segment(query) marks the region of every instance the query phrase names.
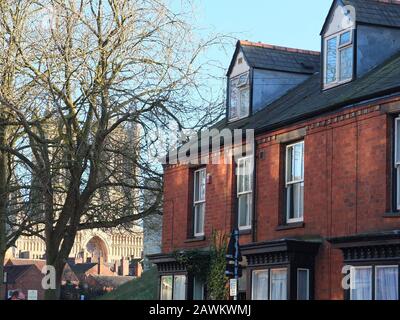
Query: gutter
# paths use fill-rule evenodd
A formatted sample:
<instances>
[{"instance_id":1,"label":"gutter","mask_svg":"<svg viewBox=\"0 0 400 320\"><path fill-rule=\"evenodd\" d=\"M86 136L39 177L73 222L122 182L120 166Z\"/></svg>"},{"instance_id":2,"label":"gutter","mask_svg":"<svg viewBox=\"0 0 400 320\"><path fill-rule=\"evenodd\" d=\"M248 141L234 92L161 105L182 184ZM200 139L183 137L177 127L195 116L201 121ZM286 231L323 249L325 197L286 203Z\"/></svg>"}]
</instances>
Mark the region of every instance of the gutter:
<instances>
[{"instance_id":1,"label":"gutter","mask_svg":"<svg viewBox=\"0 0 400 320\"><path fill-rule=\"evenodd\" d=\"M337 111L337 109L345 107L350 108L355 107L369 103L378 101L394 97L400 97L400 86L394 88L382 91L382 96L376 98L376 94L372 94L361 98L356 98L352 100L347 100L346 103L339 103L320 110L303 114L300 116L293 118L289 120L279 122L272 125L268 125L255 129L255 134L265 133L266 131L278 129L282 127L306 120L308 120L313 117L319 116L329 112Z\"/></svg>"}]
</instances>

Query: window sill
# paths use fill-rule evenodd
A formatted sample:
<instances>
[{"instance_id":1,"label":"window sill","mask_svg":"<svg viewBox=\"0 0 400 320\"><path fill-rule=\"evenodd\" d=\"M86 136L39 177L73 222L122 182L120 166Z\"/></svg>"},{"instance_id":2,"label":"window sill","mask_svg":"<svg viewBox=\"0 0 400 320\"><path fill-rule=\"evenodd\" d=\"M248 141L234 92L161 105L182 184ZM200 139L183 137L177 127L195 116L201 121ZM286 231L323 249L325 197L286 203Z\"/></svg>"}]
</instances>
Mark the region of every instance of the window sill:
<instances>
[{"instance_id":1,"label":"window sill","mask_svg":"<svg viewBox=\"0 0 400 320\"><path fill-rule=\"evenodd\" d=\"M196 237L185 240L185 243L189 243L198 242L205 241L206 239L206 237L204 236L198 236L200 237Z\"/></svg>"},{"instance_id":2,"label":"window sill","mask_svg":"<svg viewBox=\"0 0 400 320\"><path fill-rule=\"evenodd\" d=\"M287 230L303 228L305 227L305 223L303 222L299 222L295 223L290 223L285 225L281 225L279 226L274 230L278 231Z\"/></svg>"},{"instance_id":3,"label":"window sill","mask_svg":"<svg viewBox=\"0 0 400 320\"><path fill-rule=\"evenodd\" d=\"M239 230L239 235L247 235L252 234L252 229L242 229L244 230Z\"/></svg>"},{"instance_id":4,"label":"window sill","mask_svg":"<svg viewBox=\"0 0 400 320\"><path fill-rule=\"evenodd\" d=\"M400 218L400 212L387 212L382 216L385 218Z\"/></svg>"}]
</instances>

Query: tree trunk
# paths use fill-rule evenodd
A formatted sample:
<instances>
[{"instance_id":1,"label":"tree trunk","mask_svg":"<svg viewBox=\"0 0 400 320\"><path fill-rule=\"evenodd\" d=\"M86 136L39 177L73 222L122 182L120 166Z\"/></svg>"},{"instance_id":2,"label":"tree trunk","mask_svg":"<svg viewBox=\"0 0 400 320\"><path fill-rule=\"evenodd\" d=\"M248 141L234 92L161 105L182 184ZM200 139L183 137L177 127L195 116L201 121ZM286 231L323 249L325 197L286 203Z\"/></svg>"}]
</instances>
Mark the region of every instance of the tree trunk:
<instances>
[{"instance_id":1,"label":"tree trunk","mask_svg":"<svg viewBox=\"0 0 400 320\"><path fill-rule=\"evenodd\" d=\"M50 289L46 290L45 296L46 300L59 300L61 296L61 288L63 272L74 243L76 234L76 230L68 232L68 234L64 234L62 243L61 247L54 241L52 237L46 238L46 260L48 266L53 266L55 271L55 289Z\"/></svg>"},{"instance_id":2,"label":"tree trunk","mask_svg":"<svg viewBox=\"0 0 400 320\"><path fill-rule=\"evenodd\" d=\"M45 299L48 300L59 300L61 295L61 290L62 274L65 266L65 262L61 262L61 260L59 257L55 257L52 253L52 249L47 251L47 256L46 261L48 266L50 266L54 267L55 273L55 279L54 277L55 283L55 288L51 289L47 289L45 293ZM67 261L64 259L62 259L62 261Z\"/></svg>"},{"instance_id":3,"label":"tree trunk","mask_svg":"<svg viewBox=\"0 0 400 320\"><path fill-rule=\"evenodd\" d=\"M0 293L4 292L3 291L3 281L4 261L7 245L6 231L7 211L6 203L7 203L7 174L7 154L0 151ZM0 126L0 145L6 145L6 129L4 126ZM1 296L0 299L4 299Z\"/></svg>"}]
</instances>

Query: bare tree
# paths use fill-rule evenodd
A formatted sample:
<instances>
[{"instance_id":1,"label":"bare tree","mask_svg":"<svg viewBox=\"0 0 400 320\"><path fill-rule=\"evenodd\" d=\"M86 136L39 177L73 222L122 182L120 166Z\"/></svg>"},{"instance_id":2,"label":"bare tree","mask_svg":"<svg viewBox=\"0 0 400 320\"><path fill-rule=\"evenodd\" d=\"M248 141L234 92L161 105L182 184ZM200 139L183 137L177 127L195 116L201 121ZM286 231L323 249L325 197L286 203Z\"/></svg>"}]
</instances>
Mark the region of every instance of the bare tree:
<instances>
[{"instance_id":1,"label":"bare tree","mask_svg":"<svg viewBox=\"0 0 400 320\"><path fill-rule=\"evenodd\" d=\"M15 43L17 58L13 60L17 69L18 95L0 94L0 101L12 116L14 121L21 129L15 146L0 145L2 152L17 159L18 169L13 172L17 181L29 180L29 215L44 228L37 233L45 242L47 264L55 267L57 288L46 293L49 299L58 298L63 268L72 249L77 231L88 229L129 226L151 213L159 212L162 198L162 179L159 166L146 151L161 138L155 131L166 133L172 122L180 130L192 127L200 127L218 118L222 113L221 97L217 95L215 100L209 99L203 83L207 80L200 54L207 48L221 42L220 36L204 41L194 38L190 17L185 10L172 11L163 0L18 0L24 11L24 34L17 37L14 33L15 27L7 18L2 21L8 37ZM153 192L153 202L142 201L146 192Z\"/></svg>"},{"instance_id":2,"label":"bare tree","mask_svg":"<svg viewBox=\"0 0 400 320\"><path fill-rule=\"evenodd\" d=\"M4 264L4 260L6 252L10 247L14 246L17 239L23 235L33 235L40 232L38 228L37 222L31 213L31 205L34 205L34 201L29 201L29 194L32 189L31 183L29 179L30 175L25 172L21 171L16 175L20 162L10 151L18 147L23 135L22 128L16 120L13 114L7 106L3 103L4 99L11 100L20 101L24 100L25 95L23 90L19 90L19 86L16 79L18 73L16 61L19 55L17 46L17 42L21 42L21 36L24 30L24 9L20 2L0 2L0 10L1 14L0 25L0 95L3 99L0 102L0 279L3 279ZM0 292L2 291L3 281L0 281ZM8 29L7 26L13 26Z\"/></svg>"}]
</instances>

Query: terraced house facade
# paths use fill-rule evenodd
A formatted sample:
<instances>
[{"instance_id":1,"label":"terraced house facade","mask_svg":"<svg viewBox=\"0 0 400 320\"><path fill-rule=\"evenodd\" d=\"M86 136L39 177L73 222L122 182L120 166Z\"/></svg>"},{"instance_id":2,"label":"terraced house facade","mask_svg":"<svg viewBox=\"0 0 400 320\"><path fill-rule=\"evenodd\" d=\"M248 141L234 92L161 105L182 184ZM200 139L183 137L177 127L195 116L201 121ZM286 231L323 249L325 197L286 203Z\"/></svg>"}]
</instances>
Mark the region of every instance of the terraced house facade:
<instances>
[{"instance_id":1,"label":"terraced house facade","mask_svg":"<svg viewBox=\"0 0 400 320\"><path fill-rule=\"evenodd\" d=\"M204 299L207 287L174 258L174 252L210 247L214 230L230 235L233 228L239 228L241 250L244 257L244 271L239 287L242 299L265 300L306 300L310 299L399 300L400 229L400 3L396 1L354 0L335 0L332 5L321 32L321 53L248 42L239 40L227 75L228 89L226 118L214 126L217 130L253 129L255 133L255 153L228 164L186 165L177 163L165 166L165 180L162 254L150 256L160 271L160 299ZM345 277L350 280L351 286L341 285Z\"/></svg>"}]
</instances>

